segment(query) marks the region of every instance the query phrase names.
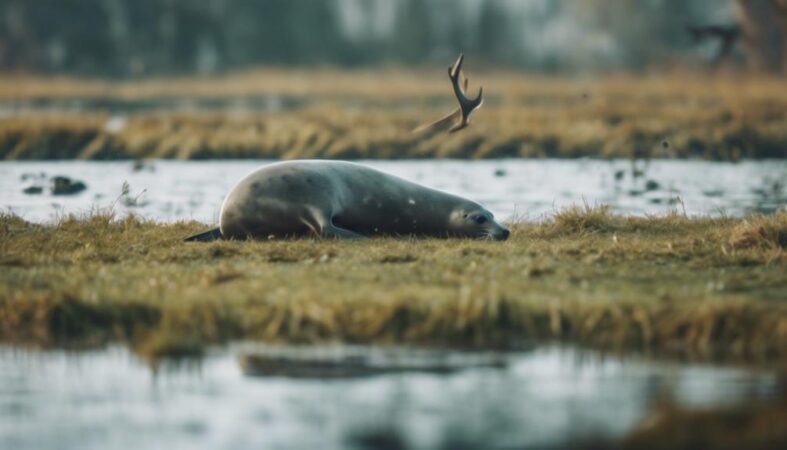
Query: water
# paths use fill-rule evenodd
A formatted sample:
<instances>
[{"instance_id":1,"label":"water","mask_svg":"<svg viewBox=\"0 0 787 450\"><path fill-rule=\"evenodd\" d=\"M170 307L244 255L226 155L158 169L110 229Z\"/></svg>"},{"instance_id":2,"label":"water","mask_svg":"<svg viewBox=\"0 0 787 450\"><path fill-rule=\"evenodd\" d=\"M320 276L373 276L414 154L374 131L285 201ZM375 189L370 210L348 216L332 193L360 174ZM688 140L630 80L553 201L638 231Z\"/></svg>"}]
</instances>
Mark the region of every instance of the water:
<instances>
[{"instance_id":1,"label":"water","mask_svg":"<svg viewBox=\"0 0 787 450\"><path fill-rule=\"evenodd\" d=\"M89 112L111 113L115 120L124 118L130 114L146 112L191 112L198 111L249 112L277 111L301 107L309 103L306 99L284 96L245 96L235 98L229 97L181 98L177 97L146 99L78 98L67 98L63 99L53 98L24 99L0 101L0 117L39 116L51 115L59 116Z\"/></svg>"},{"instance_id":2,"label":"water","mask_svg":"<svg viewBox=\"0 0 787 450\"><path fill-rule=\"evenodd\" d=\"M773 398L780 388L775 373L696 365L647 362L636 358L622 359L564 347L544 347L534 350L502 355L503 366L460 368L467 355L451 354L457 371L449 373L399 372L344 378L247 376L238 363L238 356L251 351L245 346L213 351L201 362L183 366L166 365L155 371L120 347L77 353L63 351L33 352L0 346L0 448L17 450L51 448L67 449L188 448L237 449L306 449L361 448L365 442L400 442L400 448L540 448L565 445L585 439L613 439L621 437L643 420L655 399L668 395L681 406L718 408L733 405L743 401Z\"/></svg>"},{"instance_id":3,"label":"water","mask_svg":"<svg viewBox=\"0 0 787 450\"><path fill-rule=\"evenodd\" d=\"M529 448L562 447L587 439L614 439L624 436L646 417L656 400L668 396L681 405L714 409L775 396L780 387L774 372L615 358L565 347L543 347L530 351L496 356L503 364L479 364L458 353L450 370L413 370L413 366L346 373L284 370L267 377L238 363L250 349L239 346L212 352L200 362L184 366L165 365L154 370L121 347L78 353L62 351L34 352L0 346L0 449L70 449L183 448L240 449L253 448L302 449L362 448L374 443L392 448ZM704 161L652 161L642 177L633 178L629 161L567 160L431 161L369 161L364 163L401 177L477 200L501 217L537 220L574 203L609 204L615 212L638 215L663 213L676 209L691 215L742 215L754 212L770 212L787 205L785 161L708 162ZM41 223L61 215L111 207L121 214L131 213L162 221L192 219L215 224L223 197L240 178L270 161L156 161L135 171L131 162L0 162L0 208ZM57 174L83 181L88 189L72 196L30 195L22 192L27 185L46 184Z\"/></svg>"},{"instance_id":4,"label":"water","mask_svg":"<svg viewBox=\"0 0 787 450\"><path fill-rule=\"evenodd\" d=\"M772 212L787 205L787 160L747 161L737 163L677 160L657 160L644 167L644 176L634 178L630 161L570 160L514 160L491 161L426 160L422 161L366 161L362 163L419 183L441 189L479 201L502 219L513 217L538 220L565 206L587 204L609 204L615 212L634 215L659 214L675 210L692 215L721 215L740 216L754 212ZM247 160L243 161L156 161L136 172L131 162L64 161L60 162L0 162L0 208L13 212L31 221L46 221L63 214L82 214L97 208L113 207L118 213L132 212L142 217L165 221L192 219L208 223L217 223L219 208L224 197L242 177L271 161ZM22 192L28 185L47 184L47 177L65 175L85 182L89 189L72 196L51 196L45 188L43 195L29 195ZM125 182L129 187L128 195L120 196Z\"/></svg>"}]
</instances>

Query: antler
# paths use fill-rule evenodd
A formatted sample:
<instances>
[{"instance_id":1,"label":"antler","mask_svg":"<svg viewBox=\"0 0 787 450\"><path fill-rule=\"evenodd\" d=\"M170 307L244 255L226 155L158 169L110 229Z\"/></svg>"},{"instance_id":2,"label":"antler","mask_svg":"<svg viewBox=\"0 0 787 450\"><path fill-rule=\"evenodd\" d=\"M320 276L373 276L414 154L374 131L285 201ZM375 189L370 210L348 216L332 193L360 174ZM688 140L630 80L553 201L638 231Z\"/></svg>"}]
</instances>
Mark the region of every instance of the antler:
<instances>
[{"instance_id":1,"label":"antler","mask_svg":"<svg viewBox=\"0 0 787 450\"><path fill-rule=\"evenodd\" d=\"M479 93L475 99L468 99L465 93L468 85L468 79L464 77L464 90L460 86L459 79L461 74L461 70L464 58L464 54L460 54L453 66L448 68L448 73L452 83L453 89L459 103L461 114L461 120L450 129L449 132L454 132L466 127L469 123L470 115L474 110L480 107L483 101L483 87L479 87Z\"/></svg>"},{"instance_id":2,"label":"antler","mask_svg":"<svg viewBox=\"0 0 787 450\"><path fill-rule=\"evenodd\" d=\"M459 120L448 131L452 133L462 129L469 125L471 113L480 107L483 102L483 87L480 87L478 95L474 99L470 99L466 96L466 92L468 85L468 78L464 77L462 70L464 55L460 54L454 64L448 68L448 74L451 81L454 93L459 103L459 107L453 112L434 122L416 128L413 132L419 132L438 127L450 121L454 121L458 118ZM460 76L463 80L463 88L460 84Z\"/></svg>"}]
</instances>

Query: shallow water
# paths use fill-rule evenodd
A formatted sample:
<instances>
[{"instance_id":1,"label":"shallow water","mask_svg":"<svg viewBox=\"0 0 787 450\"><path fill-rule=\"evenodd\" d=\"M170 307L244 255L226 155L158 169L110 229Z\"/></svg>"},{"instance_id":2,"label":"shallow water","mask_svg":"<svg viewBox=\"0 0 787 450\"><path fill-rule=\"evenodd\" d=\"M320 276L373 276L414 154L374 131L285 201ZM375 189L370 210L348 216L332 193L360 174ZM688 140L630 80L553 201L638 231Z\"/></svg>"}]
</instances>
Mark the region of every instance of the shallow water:
<instances>
[{"instance_id":1,"label":"shallow water","mask_svg":"<svg viewBox=\"0 0 787 450\"><path fill-rule=\"evenodd\" d=\"M470 198L484 204L499 217L539 219L562 207L586 203L610 205L615 212L638 215L663 213L677 209L690 215L725 215L738 216L753 212L770 212L787 205L787 160L747 161L735 163L679 160L659 160L637 166L645 175L634 178L630 161L572 160L514 160L488 161L429 160L413 161L367 161L363 163L410 180ZM132 212L143 217L166 221L192 219L215 224L223 197L244 176L271 161L246 160L241 161L156 161L135 172L130 161L114 162L68 161L58 162L0 162L0 208L11 211L33 221L46 221L63 214L86 213L93 209L112 207L119 213ZM50 177L62 175L86 182L88 189L73 196L52 196L46 188ZM29 195L22 192L25 187L37 184L45 186L43 195ZM124 182L129 186L129 195L121 196Z\"/></svg>"},{"instance_id":2,"label":"shallow water","mask_svg":"<svg viewBox=\"0 0 787 450\"><path fill-rule=\"evenodd\" d=\"M699 407L725 407L749 400L773 398L780 388L774 373L695 365L647 362L636 358L622 359L564 347L543 347L535 350L499 355L504 364L493 367L461 366L468 355L450 354L459 370L449 373L403 372L343 378L264 376L245 376L237 357L251 350L242 346L213 352L198 364L151 368L120 347L77 353L62 351L34 352L0 346L0 447L16 450L50 448L68 449L185 448L237 449L256 448L297 449L362 448L365 442L400 442L400 448L529 448L560 447L585 439L613 439L623 436L645 417L652 403L669 395L680 405Z\"/></svg>"},{"instance_id":3,"label":"shallow water","mask_svg":"<svg viewBox=\"0 0 787 450\"><path fill-rule=\"evenodd\" d=\"M0 101L0 117L9 117L53 115L59 116L89 112L110 113L114 119L122 119L131 114L146 112L177 112L220 111L226 113L241 113L289 110L304 106L308 101L297 97L277 96L246 96L237 98L227 97L130 99L94 98L67 98L63 99L51 98L24 99Z\"/></svg>"}]
</instances>

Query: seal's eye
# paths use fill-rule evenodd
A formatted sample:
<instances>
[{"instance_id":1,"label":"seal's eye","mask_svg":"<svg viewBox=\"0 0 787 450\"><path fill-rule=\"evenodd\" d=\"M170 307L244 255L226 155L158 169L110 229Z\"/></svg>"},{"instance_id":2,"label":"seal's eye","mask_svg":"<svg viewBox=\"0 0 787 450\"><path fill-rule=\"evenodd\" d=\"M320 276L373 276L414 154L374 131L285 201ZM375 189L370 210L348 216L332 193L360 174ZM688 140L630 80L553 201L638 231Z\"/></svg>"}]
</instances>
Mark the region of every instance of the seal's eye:
<instances>
[{"instance_id":1,"label":"seal's eye","mask_svg":"<svg viewBox=\"0 0 787 450\"><path fill-rule=\"evenodd\" d=\"M473 221L477 224L484 224L487 220L487 219L484 215L473 216Z\"/></svg>"}]
</instances>

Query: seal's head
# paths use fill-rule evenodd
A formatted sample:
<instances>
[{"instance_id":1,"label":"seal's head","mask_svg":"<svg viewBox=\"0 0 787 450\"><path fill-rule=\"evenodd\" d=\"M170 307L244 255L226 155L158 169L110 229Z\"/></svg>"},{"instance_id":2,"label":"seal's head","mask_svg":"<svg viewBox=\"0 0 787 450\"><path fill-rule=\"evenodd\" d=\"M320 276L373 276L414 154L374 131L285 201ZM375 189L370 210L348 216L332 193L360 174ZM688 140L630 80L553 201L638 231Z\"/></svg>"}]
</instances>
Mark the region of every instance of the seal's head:
<instances>
[{"instance_id":1,"label":"seal's head","mask_svg":"<svg viewBox=\"0 0 787 450\"><path fill-rule=\"evenodd\" d=\"M449 224L450 233L456 235L461 236L482 238L498 240L505 240L509 237L510 231L495 221L492 213L479 205L471 203L455 209L450 215Z\"/></svg>"}]
</instances>

